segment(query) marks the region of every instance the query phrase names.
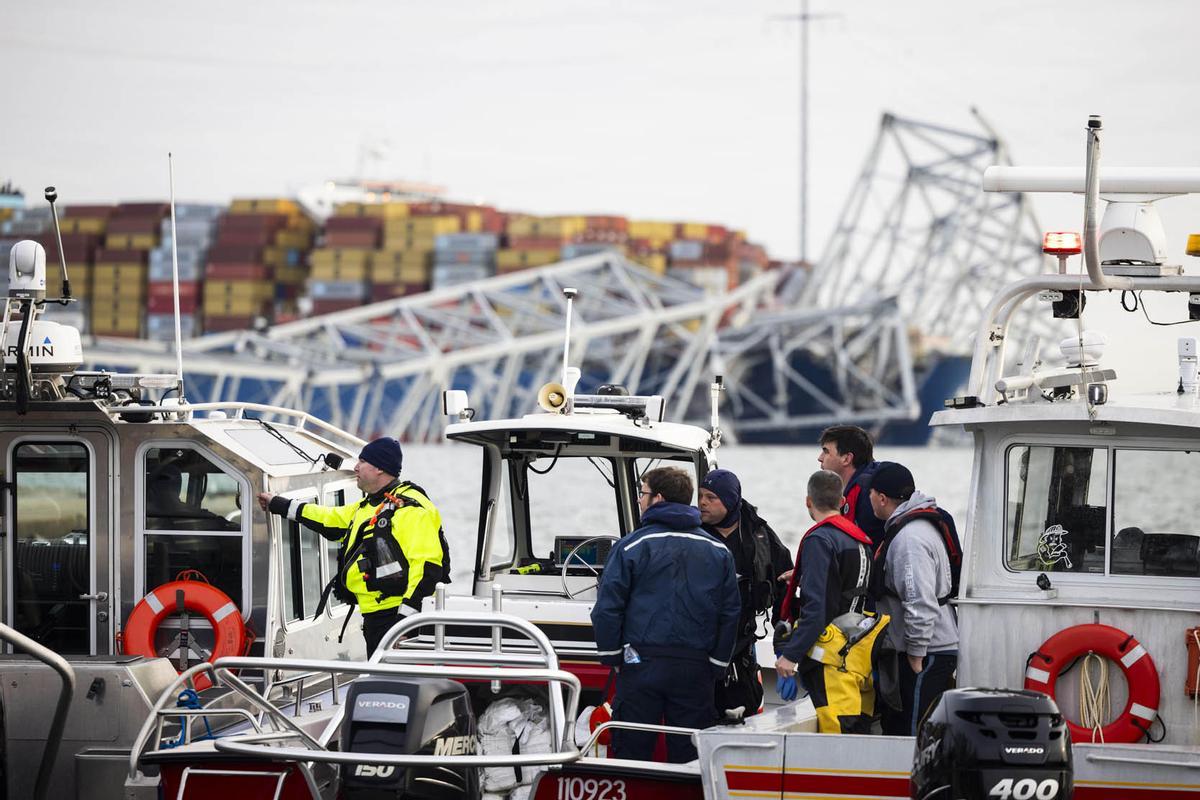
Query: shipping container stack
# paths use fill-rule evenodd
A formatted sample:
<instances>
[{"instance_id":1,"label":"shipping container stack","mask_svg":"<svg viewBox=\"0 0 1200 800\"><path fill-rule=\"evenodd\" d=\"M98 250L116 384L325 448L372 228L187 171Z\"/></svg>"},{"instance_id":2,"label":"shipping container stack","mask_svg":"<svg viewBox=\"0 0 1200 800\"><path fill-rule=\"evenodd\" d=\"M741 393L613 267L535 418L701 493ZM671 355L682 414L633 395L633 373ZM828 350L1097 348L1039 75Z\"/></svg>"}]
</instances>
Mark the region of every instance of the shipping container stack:
<instances>
[{"instance_id":1,"label":"shipping container stack","mask_svg":"<svg viewBox=\"0 0 1200 800\"><path fill-rule=\"evenodd\" d=\"M406 214L385 218L382 230L382 249L372 255L369 279L369 301L379 302L430 290L437 240L441 237L464 232L480 232L484 223L485 210L468 205L433 202L405 203ZM495 212L491 209L485 209L488 215Z\"/></svg>"},{"instance_id":2,"label":"shipping container stack","mask_svg":"<svg viewBox=\"0 0 1200 800\"><path fill-rule=\"evenodd\" d=\"M439 289L484 279L495 274L499 236L495 233L457 233L438 236L435 243L434 262L430 289Z\"/></svg>"},{"instance_id":3,"label":"shipping container stack","mask_svg":"<svg viewBox=\"0 0 1200 800\"><path fill-rule=\"evenodd\" d=\"M295 319L297 304L306 275L305 260L312 241L314 226L295 201L286 199L235 199L228 212L217 220L215 241L210 248L204 273L201 305L204 331L208 333L252 328L276 320Z\"/></svg>"},{"instance_id":4,"label":"shipping container stack","mask_svg":"<svg viewBox=\"0 0 1200 800\"><path fill-rule=\"evenodd\" d=\"M676 224L671 222L643 221L634 220L629 222L628 254L630 259L661 276L665 274L668 266L669 247L675 235Z\"/></svg>"},{"instance_id":5,"label":"shipping container stack","mask_svg":"<svg viewBox=\"0 0 1200 800\"><path fill-rule=\"evenodd\" d=\"M562 260L576 258L606 252L613 252L624 256L628 254L628 230L629 222L626 218L617 216L584 216L584 229L574 237L572 242L563 246L561 253Z\"/></svg>"},{"instance_id":6,"label":"shipping container stack","mask_svg":"<svg viewBox=\"0 0 1200 800\"><path fill-rule=\"evenodd\" d=\"M739 261L737 257L737 247L741 235L722 226L699 223L679 223L668 249L668 274L689 281L705 290L708 294L721 294L736 288L740 279Z\"/></svg>"},{"instance_id":7,"label":"shipping container stack","mask_svg":"<svg viewBox=\"0 0 1200 800\"><path fill-rule=\"evenodd\" d=\"M92 271L88 314L93 335L135 338L142 335L147 296L149 252L159 245L162 222L170 208L163 202L142 203L121 203L111 210L111 215L104 219L105 207L68 207L64 222L70 223L74 234L97 234L103 230L103 246L96 250L94 267ZM77 270L72 270L72 284L74 288ZM89 296L80 292L81 297Z\"/></svg>"},{"instance_id":8,"label":"shipping container stack","mask_svg":"<svg viewBox=\"0 0 1200 800\"><path fill-rule=\"evenodd\" d=\"M554 263L562 260L562 248L575 242L586 230L586 218L582 216L563 216L541 217L523 215L509 217L506 228L506 247L497 253L497 273L504 274Z\"/></svg>"},{"instance_id":9,"label":"shipping container stack","mask_svg":"<svg viewBox=\"0 0 1200 800\"><path fill-rule=\"evenodd\" d=\"M224 210L221 206L199 204L177 204L175 212L175 249L178 259L180 334L184 339L200 335L199 307L207 254L213 240L216 222ZM147 296L146 339L173 342L175 333L174 272L171 218L167 217L160 224L160 244L149 253Z\"/></svg>"}]
</instances>

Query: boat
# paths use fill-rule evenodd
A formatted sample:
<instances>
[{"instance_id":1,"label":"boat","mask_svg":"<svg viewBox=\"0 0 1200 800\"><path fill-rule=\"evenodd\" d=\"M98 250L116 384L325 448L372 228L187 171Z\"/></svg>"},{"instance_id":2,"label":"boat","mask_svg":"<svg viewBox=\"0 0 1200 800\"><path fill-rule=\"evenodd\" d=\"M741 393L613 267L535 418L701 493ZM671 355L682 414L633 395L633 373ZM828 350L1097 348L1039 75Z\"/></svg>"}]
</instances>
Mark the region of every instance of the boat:
<instances>
[{"instance_id":1,"label":"boat","mask_svg":"<svg viewBox=\"0 0 1200 800\"><path fill-rule=\"evenodd\" d=\"M74 758L76 780L95 796L187 798L205 796L315 798L472 796L487 791L475 769L520 767L527 784L519 793L540 800L757 797L890 798L950 796L947 785L916 795L946 740L818 734L811 700L776 703L739 725L688 731L650 726L695 738L699 760L681 765L611 759L596 748L615 721L590 726L582 708L602 701L607 669L598 662L587 619L609 545L636 527L636 480L649 463L674 462L702 476L718 461L721 433L715 410L711 430L665 422L661 398L628 396L615 386L584 396L564 346L563 381L543 387L539 412L516 419L476 421L465 391L444 394L448 439L480 448L479 516L470 593L455 596L441 588L419 613L397 623L371 660L303 637L304 625L279 625L272 646L186 666L155 658L75 660L74 719L96 724L97 697L113 691L126 710L84 749L58 754L59 772ZM1200 757L1191 717L1200 682L1200 639L1195 598L1200 579L1200 539L1185 519L1186 506L1146 492L1164 468L1185 482L1193 474L1200 403L1195 340L1180 340L1179 367L1157 392L1123 387L1104 358L1102 335L1081 329L1081 298L1095 292L1185 292L1200 301L1200 281L1167 264L1151 199L1200 191L1200 170L1099 170L1099 119L1087 129L1088 159L1085 171L998 169L984 175L987 189L1085 193L1084 236L1053 233L1045 243L1064 271L1012 283L995 297L980 319L967 391L934 416L932 425L966 428L975 445L958 610L961 639L958 685L989 688L955 693L955 702L978 703L953 721L1001 738L990 761L960 765L980 798L1200 798ZM136 509L139 454L172 430L234 456L236 437L221 438L224 428L262 431L263 423L181 403L113 405L93 398L31 400L24 432L6 434L10 466L22 436L44 428L55 444L108 421L121 441L136 431L154 432L120 459L121 475L134 475ZM484 746L479 719L514 684L538 699L548 732L541 747L516 755ZM1004 346L1019 303L1039 300L1075 331L1061 343L1062 363L1025 354L1014 369ZM260 587L267 624L287 606L286 531L278 519L239 520L269 554ZM241 457L259 487L323 496L340 475L330 464L296 463L295 471ZM589 516L575 508L547 517L529 509L533 492L559 492L583 479L607 483L615 502ZM1115 711L1085 723L1071 693L1083 671L1111 691ZM50 687L55 677L24 662L0 665L6 721L16 718L10 680ZM305 455L353 454L352 441L340 446L297 423L285 429ZM1066 761L1048 762L1048 736L1071 744ZM1107 657L1124 679L1095 672L1090 653ZM13 787L13 741L6 724L6 778ZM26 787L33 786L33 749L25 744ZM113 591L131 604L144 583ZM1065 263L1079 254L1087 269L1068 274ZM1103 223L1096 219L1101 194L1109 201ZM336 633L320 619L317 640Z\"/></svg>"}]
</instances>

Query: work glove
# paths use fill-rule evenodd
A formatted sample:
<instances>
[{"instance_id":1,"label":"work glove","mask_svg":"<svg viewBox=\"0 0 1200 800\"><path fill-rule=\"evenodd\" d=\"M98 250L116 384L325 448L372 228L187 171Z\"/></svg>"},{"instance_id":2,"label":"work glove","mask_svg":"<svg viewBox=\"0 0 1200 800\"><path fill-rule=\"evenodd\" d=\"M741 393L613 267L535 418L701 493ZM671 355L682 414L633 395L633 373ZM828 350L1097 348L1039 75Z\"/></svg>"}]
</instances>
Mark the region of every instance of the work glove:
<instances>
[{"instance_id":1,"label":"work glove","mask_svg":"<svg viewBox=\"0 0 1200 800\"><path fill-rule=\"evenodd\" d=\"M798 695L798 686L796 677L794 675L787 677L777 676L777 692L779 696L783 701L788 702L795 700Z\"/></svg>"}]
</instances>

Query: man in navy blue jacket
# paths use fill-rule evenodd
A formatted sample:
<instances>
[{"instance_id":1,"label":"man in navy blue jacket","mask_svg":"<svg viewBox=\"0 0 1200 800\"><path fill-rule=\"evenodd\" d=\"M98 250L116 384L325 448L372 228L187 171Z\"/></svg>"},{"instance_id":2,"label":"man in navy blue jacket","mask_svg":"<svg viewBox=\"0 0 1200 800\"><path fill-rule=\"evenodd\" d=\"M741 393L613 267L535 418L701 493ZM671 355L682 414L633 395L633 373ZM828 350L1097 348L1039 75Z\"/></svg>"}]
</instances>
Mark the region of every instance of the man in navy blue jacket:
<instances>
[{"instance_id":1,"label":"man in navy blue jacket","mask_svg":"<svg viewBox=\"0 0 1200 800\"><path fill-rule=\"evenodd\" d=\"M682 469L666 467L648 471L642 476L639 495L642 525L614 547L606 563L591 616L600 660L618 670L613 716L614 720L701 729L714 723L714 683L726 673L735 643L740 605L734 561L726 546L702 530L699 510L689 505L694 490L690 477ZM657 733L614 729L613 754L620 758L651 760ZM680 763L696 759L697 751L689 738L674 734L667 739L669 762Z\"/></svg>"}]
</instances>

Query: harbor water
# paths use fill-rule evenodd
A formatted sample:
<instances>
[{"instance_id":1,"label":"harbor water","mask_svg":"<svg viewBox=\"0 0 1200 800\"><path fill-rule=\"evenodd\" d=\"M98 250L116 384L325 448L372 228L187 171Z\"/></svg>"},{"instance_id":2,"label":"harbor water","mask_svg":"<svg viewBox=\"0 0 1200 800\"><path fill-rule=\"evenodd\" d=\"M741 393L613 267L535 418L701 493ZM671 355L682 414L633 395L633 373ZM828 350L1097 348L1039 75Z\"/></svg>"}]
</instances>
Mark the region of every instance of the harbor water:
<instances>
[{"instance_id":1,"label":"harbor water","mask_svg":"<svg viewBox=\"0 0 1200 800\"><path fill-rule=\"evenodd\" d=\"M447 444L443 445L405 445L404 478L423 486L440 509L453 557L453 592L470 592L471 557L475 549L478 526L481 456L477 446ZM818 445L804 446L725 445L719 452L720 467L734 471L742 481L744 498L756 506L793 554L801 535L811 524L804 506L806 480L817 468ZM618 533L612 511L612 492L599 469L590 464L569 464L564 460L538 479L547 487L540 492L532 480L529 492L531 516L548 532L546 541L535 541L535 553L545 555L553 536L610 535ZM912 470L919 489L931 495L963 525L965 518L973 453L969 447L882 447L876 450L877 459L901 462ZM547 457L534 465L545 470L552 462Z\"/></svg>"}]
</instances>

